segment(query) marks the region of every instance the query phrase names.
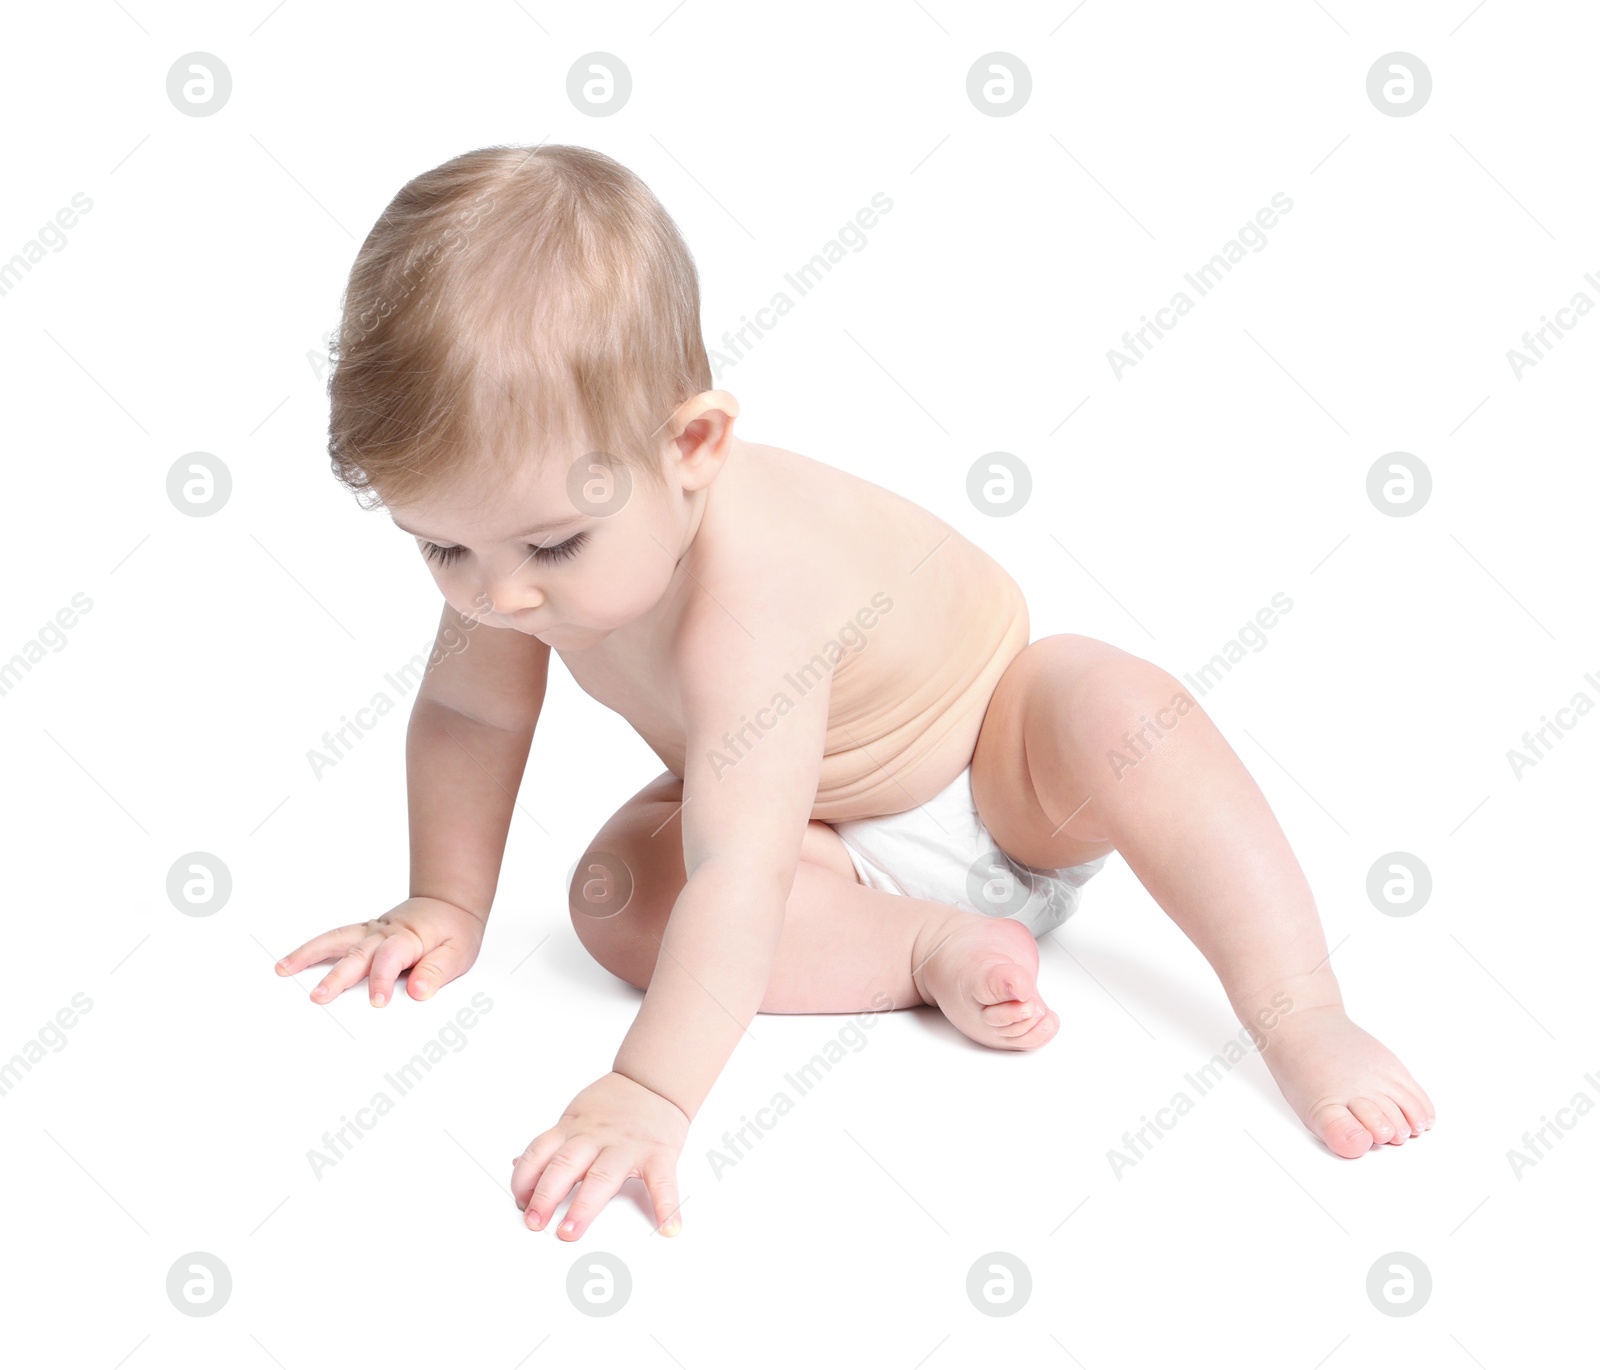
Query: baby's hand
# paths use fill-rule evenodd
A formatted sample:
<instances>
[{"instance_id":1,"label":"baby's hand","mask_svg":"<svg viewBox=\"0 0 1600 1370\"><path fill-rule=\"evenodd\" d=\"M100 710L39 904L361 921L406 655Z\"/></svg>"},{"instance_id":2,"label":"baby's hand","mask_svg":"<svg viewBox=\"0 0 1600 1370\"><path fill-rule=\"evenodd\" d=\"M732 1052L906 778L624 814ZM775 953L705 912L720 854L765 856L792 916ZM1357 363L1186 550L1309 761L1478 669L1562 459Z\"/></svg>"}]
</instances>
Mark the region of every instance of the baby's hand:
<instances>
[{"instance_id":1,"label":"baby's hand","mask_svg":"<svg viewBox=\"0 0 1600 1370\"><path fill-rule=\"evenodd\" d=\"M432 897L411 897L378 918L332 930L310 940L275 964L279 975L290 975L319 962L338 957L337 963L311 992L313 1001L327 1003L352 984L368 976L371 1004L381 1008L392 996L394 983L402 969L413 967L407 983L412 999L426 1000L444 984L464 973L474 964L484 936L484 923L471 912Z\"/></svg>"},{"instance_id":2,"label":"baby's hand","mask_svg":"<svg viewBox=\"0 0 1600 1370\"><path fill-rule=\"evenodd\" d=\"M584 1180L557 1233L558 1238L575 1241L628 1177L641 1177L653 1201L659 1230L668 1237L680 1232L675 1166L686 1137L689 1119L675 1104L627 1077L613 1071L579 1093L566 1109L557 1125L536 1137L520 1157L514 1158L511 1190L529 1228L540 1230L549 1222L557 1206L580 1179Z\"/></svg>"}]
</instances>

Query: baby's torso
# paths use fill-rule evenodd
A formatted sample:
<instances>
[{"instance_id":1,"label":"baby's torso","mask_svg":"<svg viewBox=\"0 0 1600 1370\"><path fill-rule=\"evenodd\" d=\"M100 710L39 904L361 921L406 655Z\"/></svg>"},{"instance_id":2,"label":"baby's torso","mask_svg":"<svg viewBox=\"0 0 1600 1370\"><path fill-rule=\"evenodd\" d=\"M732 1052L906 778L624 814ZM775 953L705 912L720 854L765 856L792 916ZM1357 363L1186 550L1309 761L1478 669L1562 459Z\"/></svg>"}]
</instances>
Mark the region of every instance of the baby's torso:
<instances>
[{"instance_id":1,"label":"baby's torso","mask_svg":"<svg viewBox=\"0 0 1600 1370\"><path fill-rule=\"evenodd\" d=\"M813 816L828 823L903 811L931 799L969 763L992 691L1006 667L1029 641L1028 614L1020 588L996 561L934 515L891 491L819 462L776 448L740 443L710 491L699 534L734 554L697 560L695 591L731 602L731 587L720 594L718 566L765 583L763 602L780 614L801 595L837 644L826 740ZM670 615L630 624L588 650L560 653L581 689L627 719L675 775L684 775L685 731L677 690L668 673Z\"/></svg>"}]
</instances>

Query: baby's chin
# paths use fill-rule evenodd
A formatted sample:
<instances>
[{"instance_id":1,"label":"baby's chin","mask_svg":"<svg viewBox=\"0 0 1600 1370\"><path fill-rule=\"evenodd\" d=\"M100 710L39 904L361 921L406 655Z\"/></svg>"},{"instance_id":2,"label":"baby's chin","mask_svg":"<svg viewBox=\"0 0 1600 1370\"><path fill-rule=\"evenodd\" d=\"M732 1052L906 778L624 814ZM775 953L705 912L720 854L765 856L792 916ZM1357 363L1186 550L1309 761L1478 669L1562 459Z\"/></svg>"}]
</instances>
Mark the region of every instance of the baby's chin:
<instances>
[{"instance_id":1,"label":"baby's chin","mask_svg":"<svg viewBox=\"0 0 1600 1370\"><path fill-rule=\"evenodd\" d=\"M611 629L602 629L566 624L561 624L530 634L548 646L559 649L580 650L595 645L610 635Z\"/></svg>"}]
</instances>

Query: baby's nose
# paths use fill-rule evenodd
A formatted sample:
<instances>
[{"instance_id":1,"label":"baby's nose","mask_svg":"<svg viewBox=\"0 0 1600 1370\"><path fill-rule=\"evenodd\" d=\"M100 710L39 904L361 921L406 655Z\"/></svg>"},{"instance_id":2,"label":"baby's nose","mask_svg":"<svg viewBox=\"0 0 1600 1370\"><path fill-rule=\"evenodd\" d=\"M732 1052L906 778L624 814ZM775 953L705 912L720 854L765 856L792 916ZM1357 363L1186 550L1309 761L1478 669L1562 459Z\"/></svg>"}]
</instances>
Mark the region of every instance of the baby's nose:
<instances>
[{"instance_id":1,"label":"baby's nose","mask_svg":"<svg viewBox=\"0 0 1600 1370\"><path fill-rule=\"evenodd\" d=\"M494 612L511 617L540 608L546 599L537 589L524 584L518 584L515 578L508 577L497 581L491 580L484 588L484 593L492 604Z\"/></svg>"},{"instance_id":2,"label":"baby's nose","mask_svg":"<svg viewBox=\"0 0 1600 1370\"><path fill-rule=\"evenodd\" d=\"M545 596L533 582L532 568L525 562L520 565L512 563L501 566L492 571L486 570L483 591L493 602L497 612L511 614L524 610L537 608L545 602Z\"/></svg>"}]
</instances>

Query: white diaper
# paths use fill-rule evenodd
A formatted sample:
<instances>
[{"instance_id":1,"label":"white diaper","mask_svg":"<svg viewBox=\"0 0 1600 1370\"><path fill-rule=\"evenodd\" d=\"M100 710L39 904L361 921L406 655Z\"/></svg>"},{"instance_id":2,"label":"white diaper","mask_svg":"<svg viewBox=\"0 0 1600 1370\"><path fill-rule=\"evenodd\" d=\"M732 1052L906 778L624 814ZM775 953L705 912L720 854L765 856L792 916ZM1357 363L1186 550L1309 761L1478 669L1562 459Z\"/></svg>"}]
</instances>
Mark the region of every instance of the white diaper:
<instances>
[{"instance_id":1,"label":"white diaper","mask_svg":"<svg viewBox=\"0 0 1600 1370\"><path fill-rule=\"evenodd\" d=\"M980 819L972 793L970 764L950 785L922 806L899 813L831 824L844 842L860 881L867 887L957 906L972 912L1018 920L1039 939L1066 920L1077 909L1081 886L1105 864L1105 855L1077 866L1051 870L1025 866L1002 853Z\"/></svg>"}]
</instances>

